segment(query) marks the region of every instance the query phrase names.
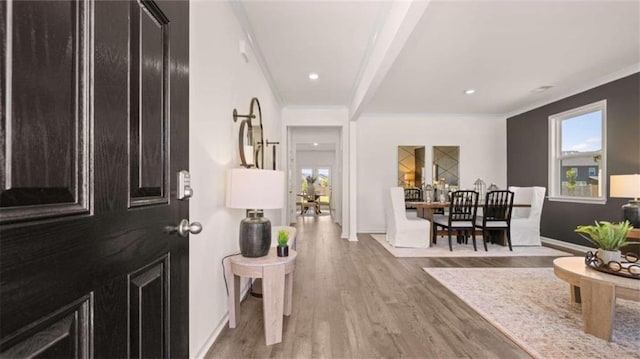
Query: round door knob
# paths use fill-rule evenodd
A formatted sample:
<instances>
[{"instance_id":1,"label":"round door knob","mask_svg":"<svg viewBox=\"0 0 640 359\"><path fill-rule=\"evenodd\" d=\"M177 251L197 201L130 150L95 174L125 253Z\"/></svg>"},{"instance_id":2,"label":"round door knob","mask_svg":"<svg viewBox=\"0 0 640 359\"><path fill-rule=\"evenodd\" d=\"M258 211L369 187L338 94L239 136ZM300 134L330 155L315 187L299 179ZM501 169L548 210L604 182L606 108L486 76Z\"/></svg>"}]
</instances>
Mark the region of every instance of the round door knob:
<instances>
[{"instance_id":1,"label":"round door knob","mask_svg":"<svg viewBox=\"0 0 640 359\"><path fill-rule=\"evenodd\" d=\"M177 233L183 237L187 237L189 233L196 234L200 233L203 229L202 225L198 222L194 222L190 224L187 219L183 219L177 226L173 227L174 226L169 226L165 228L166 232L171 233Z\"/></svg>"}]
</instances>

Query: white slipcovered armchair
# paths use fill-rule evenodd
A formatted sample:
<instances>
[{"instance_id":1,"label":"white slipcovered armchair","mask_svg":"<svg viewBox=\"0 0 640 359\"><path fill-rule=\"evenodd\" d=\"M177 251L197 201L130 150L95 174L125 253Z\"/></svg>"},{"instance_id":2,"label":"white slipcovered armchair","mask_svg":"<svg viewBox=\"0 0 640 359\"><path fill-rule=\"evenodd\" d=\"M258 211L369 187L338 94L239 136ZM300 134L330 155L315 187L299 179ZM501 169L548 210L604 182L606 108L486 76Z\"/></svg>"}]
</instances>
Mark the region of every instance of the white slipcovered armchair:
<instances>
[{"instance_id":1,"label":"white slipcovered armchair","mask_svg":"<svg viewBox=\"0 0 640 359\"><path fill-rule=\"evenodd\" d=\"M387 204L385 207L386 213L387 228L386 239L389 244L394 247L401 247L424 248L429 247L429 243L431 224L430 222L421 218L413 219L408 219L406 213L403 188L399 187L391 187L389 194Z\"/></svg>"},{"instance_id":2,"label":"white slipcovered armchair","mask_svg":"<svg viewBox=\"0 0 640 359\"><path fill-rule=\"evenodd\" d=\"M508 189L514 193L514 204L531 204L531 208L520 208L514 207L511 219L511 240L513 246L541 246L540 231L541 214L543 206L546 188L542 187L520 187L510 186Z\"/></svg>"}]
</instances>

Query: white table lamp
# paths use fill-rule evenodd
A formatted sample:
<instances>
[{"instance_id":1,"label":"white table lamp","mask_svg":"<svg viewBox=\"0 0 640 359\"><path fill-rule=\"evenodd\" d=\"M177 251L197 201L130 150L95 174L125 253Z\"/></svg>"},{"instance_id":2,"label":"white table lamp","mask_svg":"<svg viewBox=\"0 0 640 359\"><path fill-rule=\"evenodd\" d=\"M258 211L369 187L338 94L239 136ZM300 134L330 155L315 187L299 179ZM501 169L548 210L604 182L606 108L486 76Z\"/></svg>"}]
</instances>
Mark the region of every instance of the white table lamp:
<instances>
[{"instance_id":1,"label":"white table lamp","mask_svg":"<svg viewBox=\"0 0 640 359\"><path fill-rule=\"evenodd\" d=\"M227 171L226 195L226 207L246 209L247 217L241 221L239 239L241 254L246 257L262 257L268 254L271 242L271 223L263 214L263 209L275 209L282 208L284 204L284 172L280 171L246 168L235 168Z\"/></svg>"}]
</instances>

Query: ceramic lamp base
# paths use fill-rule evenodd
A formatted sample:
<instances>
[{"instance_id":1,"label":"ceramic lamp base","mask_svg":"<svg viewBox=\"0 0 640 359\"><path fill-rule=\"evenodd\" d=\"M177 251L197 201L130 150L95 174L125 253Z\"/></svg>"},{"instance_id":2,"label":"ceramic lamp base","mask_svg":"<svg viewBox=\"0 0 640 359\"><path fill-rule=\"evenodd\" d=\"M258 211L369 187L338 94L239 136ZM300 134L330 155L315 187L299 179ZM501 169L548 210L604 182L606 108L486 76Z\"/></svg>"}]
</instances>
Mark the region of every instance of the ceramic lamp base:
<instances>
[{"instance_id":1,"label":"ceramic lamp base","mask_svg":"<svg viewBox=\"0 0 640 359\"><path fill-rule=\"evenodd\" d=\"M245 257L261 257L266 256L269 252L271 241L271 222L260 213L252 212L250 214L248 210L248 217L242 220L240 224L240 229L239 242L241 254Z\"/></svg>"},{"instance_id":2,"label":"ceramic lamp base","mask_svg":"<svg viewBox=\"0 0 640 359\"><path fill-rule=\"evenodd\" d=\"M626 204L622 206L623 212L623 220L628 220L634 228L640 228L640 201L635 200L631 200Z\"/></svg>"}]
</instances>

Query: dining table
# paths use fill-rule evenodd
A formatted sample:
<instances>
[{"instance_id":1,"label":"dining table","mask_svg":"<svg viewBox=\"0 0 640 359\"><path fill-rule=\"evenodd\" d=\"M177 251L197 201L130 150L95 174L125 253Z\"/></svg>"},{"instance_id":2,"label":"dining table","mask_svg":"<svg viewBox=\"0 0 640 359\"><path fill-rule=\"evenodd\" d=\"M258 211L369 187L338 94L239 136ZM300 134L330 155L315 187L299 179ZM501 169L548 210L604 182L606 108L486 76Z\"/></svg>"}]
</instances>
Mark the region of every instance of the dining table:
<instances>
[{"instance_id":1,"label":"dining table","mask_svg":"<svg viewBox=\"0 0 640 359\"><path fill-rule=\"evenodd\" d=\"M438 210L444 212L444 210L449 208L450 204L449 202L411 202L415 205L418 217L433 222L433 217ZM494 233L490 234L493 241L495 241L499 244L505 246L507 245L506 240L503 236L496 236ZM513 207L527 208L532 206L531 204L517 203L519 204L514 203ZM435 245L435 238L432 231L430 231L430 245ZM438 231L437 235L447 235L447 231L440 230L442 231ZM482 208L485 204L479 203L477 208ZM481 231L476 231L476 235L482 235Z\"/></svg>"}]
</instances>

